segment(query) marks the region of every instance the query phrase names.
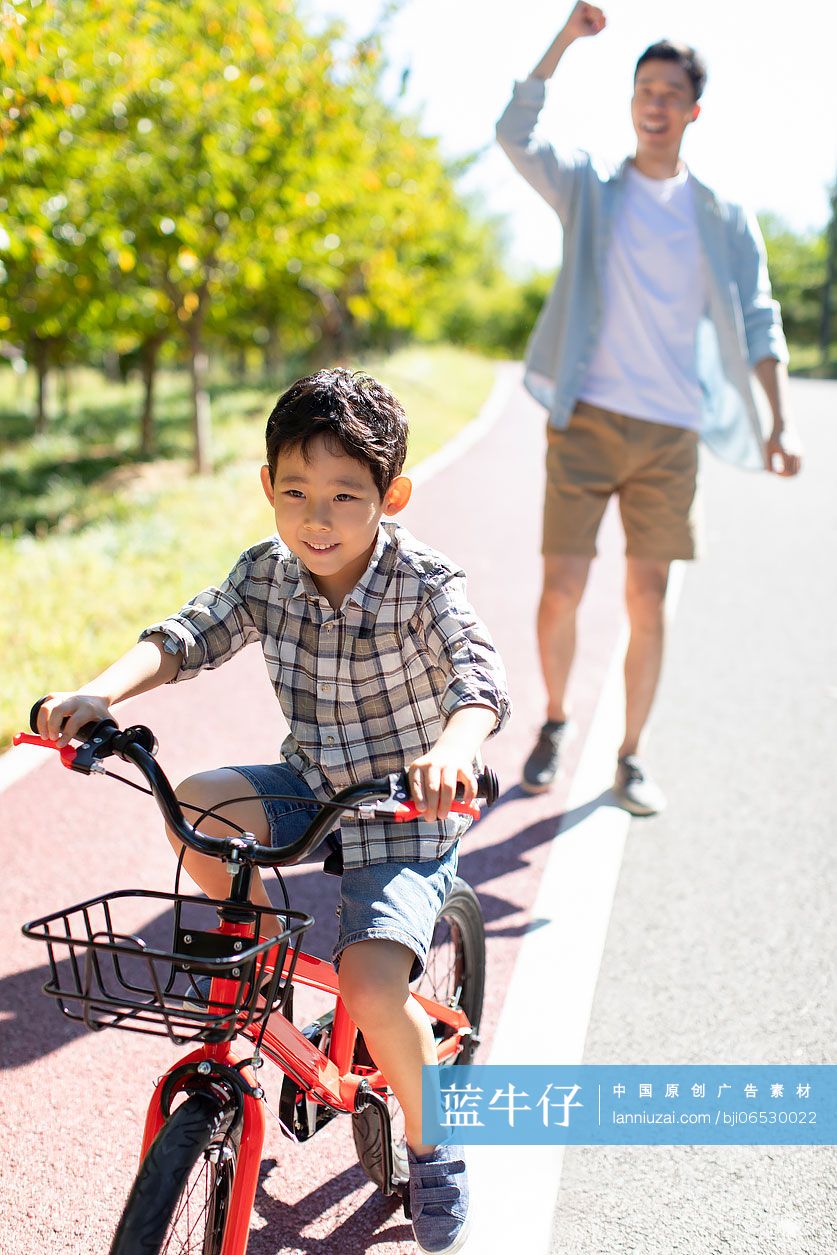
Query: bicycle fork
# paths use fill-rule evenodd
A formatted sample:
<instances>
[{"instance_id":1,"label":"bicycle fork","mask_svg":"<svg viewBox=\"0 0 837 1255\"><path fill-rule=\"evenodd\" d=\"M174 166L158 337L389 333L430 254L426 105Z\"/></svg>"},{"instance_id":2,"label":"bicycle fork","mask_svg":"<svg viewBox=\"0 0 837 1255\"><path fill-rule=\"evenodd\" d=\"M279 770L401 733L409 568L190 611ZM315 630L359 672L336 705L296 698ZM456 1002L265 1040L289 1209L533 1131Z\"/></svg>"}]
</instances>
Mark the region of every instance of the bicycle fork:
<instances>
[{"instance_id":1,"label":"bicycle fork","mask_svg":"<svg viewBox=\"0 0 837 1255\"><path fill-rule=\"evenodd\" d=\"M152 1143L171 1113L171 1105L176 1094L200 1092L212 1096L218 1102L219 1112L230 1106L229 1130L239 1143L238 1161L234 1177L221 1255L243 1255L247 1246L250 1224L258 1183L265 1132L263 1093L250 1068L236 1059L227 1042L203 1046L189 1055L157 1081L146 1116L140 1160L143 1161Z\"/></svg>"}]
</instances>

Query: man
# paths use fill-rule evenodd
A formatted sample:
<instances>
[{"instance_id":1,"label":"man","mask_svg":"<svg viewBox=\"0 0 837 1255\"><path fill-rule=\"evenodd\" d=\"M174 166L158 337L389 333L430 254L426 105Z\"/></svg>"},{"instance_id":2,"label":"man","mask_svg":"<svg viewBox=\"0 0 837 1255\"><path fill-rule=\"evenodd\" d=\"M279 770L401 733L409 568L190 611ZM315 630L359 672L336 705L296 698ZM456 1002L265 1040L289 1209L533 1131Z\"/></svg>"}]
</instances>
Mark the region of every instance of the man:
<instances>
[{"instance_id":1,"label":"man","mask_svg":"<svg viewBox=\"0 0 837 1255\"><path fill-rule=\"evenodd\" d=\"M786 348L778 305L772 301L761 236L754 218L701 185L679 158L684 133L698 117L706 72L694 49L664 41L651 46L637 62L631 110L637 152L612 173L604 173L585 152L564 157L534 134L548 81L571 43L605 29L602 9L579 2L529 79L518 83L497 128L497 139L517 169L557 212L564 231L564 263L527 348L525 386L549 410L543 588L537 622L540 659L548 698L547 719L524 769L523 788L534 794L552 787L569 724L565 692L575 646L575 616L595 550L596 533L610 495L617 492L626 536L626 602L631 633L625 661L626 727L618 758L615 789L622 805L634 814L653 815L666 805L639 753L659 678L663 653L665 593L671 561L695 557L694 510L699 439L736 464L792 477L801 465L786 419ZM754 373L766 397L773 422L765 438L752 382Z\"/></svg>"}]
</instances>

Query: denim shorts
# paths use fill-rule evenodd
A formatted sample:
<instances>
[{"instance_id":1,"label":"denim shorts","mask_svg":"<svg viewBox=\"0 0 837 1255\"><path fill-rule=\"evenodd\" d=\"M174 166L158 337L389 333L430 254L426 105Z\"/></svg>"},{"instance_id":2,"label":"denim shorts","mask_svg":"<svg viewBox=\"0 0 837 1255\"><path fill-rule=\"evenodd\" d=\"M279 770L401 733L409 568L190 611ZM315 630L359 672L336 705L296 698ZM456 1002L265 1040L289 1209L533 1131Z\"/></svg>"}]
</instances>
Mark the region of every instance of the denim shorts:
<instances>
[{"instance_id":1,"label":"denim shorts","mask_svg":"<svg viewBox=\"0 0 837 1255\"><path fill-rule=\"evenodd\" d=\"M452 886L458 864L458 841L438 859L415 862L389 862L345 869L341 878L341 899L338 906L339 934L332 956L336 968L343 950L352 943L372 939L394 940L407 947L415 956L409 980L415 980L423 973L437 916ZM239 766L231 768L244 776L260 796L273 793L292 794L293 801L263 800L273 848L282 848L292 843L305 831L320 805L304 780L286 763ZM340 844L339 832L332 831L304 862L320 862Z\"/></svg>"}]
</instances>

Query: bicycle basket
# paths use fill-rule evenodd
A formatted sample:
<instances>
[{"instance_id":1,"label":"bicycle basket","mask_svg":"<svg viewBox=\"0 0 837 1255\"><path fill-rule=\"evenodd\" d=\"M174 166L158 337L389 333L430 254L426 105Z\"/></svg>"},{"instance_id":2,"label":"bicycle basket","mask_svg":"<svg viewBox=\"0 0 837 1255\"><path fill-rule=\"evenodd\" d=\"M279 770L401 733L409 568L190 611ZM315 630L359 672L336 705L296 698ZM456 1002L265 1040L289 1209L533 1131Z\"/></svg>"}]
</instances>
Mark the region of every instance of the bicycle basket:
<instances>
[{"instance_id":1,"label":"bicycle basket","mask_svg":"<svg viewBox=\"0 0 837 1255\"><path fill-rule=\"evenodd\" d=\"M43 991L56 998L64 1015L96 1031L108 1027L167 1036L176 1044L197 1040L224 1041L286 1006L302 934L313 922L312 917L296 910L251 907L257 918L256 938L264 915L275 915L285 925L279 933L258 941L251 935L237 936L219 933L217 909L222 906L229 915L231 904L195 896L142 890L122 890L94 898L24 925L24 935L47 945L50 976ZM162 913L144 930L161 938L158 946L136 934L133 925L156 904ZM218 978L210 991L208 978Z\"/></svg>"}]
</instances>

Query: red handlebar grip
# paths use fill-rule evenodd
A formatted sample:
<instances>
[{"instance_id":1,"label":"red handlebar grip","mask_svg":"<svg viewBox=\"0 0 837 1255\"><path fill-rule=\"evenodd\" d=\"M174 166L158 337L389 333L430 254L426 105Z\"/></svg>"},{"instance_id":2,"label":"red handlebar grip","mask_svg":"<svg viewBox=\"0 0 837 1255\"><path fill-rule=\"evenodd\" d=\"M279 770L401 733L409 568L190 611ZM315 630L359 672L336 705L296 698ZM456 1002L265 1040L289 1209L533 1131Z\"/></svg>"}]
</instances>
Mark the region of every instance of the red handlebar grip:
<instances>
[{"instance_id":1,"label":"red handlebar grip","mask_svg":"<svg viewBox=\"0 0 837 1255\"><path fill-rule=\"evenodd\" d=\"M413 801L404 804L392 817L395 823L401 823L420 818L422 814L417 809ZM467 804L461 801L454 801L450 808L450 813L466 814L477 821L481 816L481 811L478 805L474 802Z\"/></svg>"},{"instance_id":2,"label":"red handlebar grip","mask_svg":"<svg viewBox=\"0 0 837 1255\"><path fill-rule=\"evenodd\" d=\"M76 748L72 746L59 747L57 742L43 739L38 736L25 733L17 733L13 739L13 745L27 744L58 751L64 766L71 767L76 757Z\"/></svg>"}]
</instances>

